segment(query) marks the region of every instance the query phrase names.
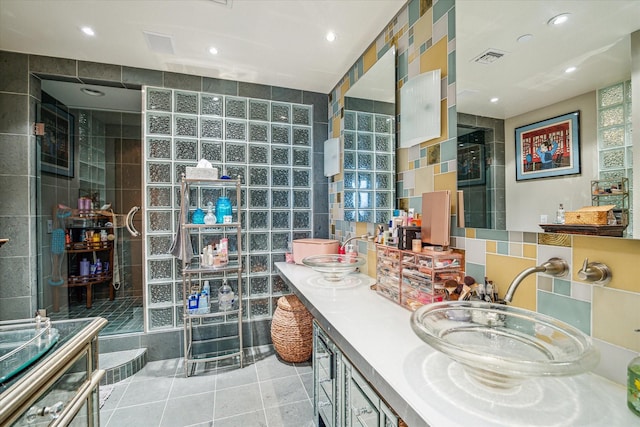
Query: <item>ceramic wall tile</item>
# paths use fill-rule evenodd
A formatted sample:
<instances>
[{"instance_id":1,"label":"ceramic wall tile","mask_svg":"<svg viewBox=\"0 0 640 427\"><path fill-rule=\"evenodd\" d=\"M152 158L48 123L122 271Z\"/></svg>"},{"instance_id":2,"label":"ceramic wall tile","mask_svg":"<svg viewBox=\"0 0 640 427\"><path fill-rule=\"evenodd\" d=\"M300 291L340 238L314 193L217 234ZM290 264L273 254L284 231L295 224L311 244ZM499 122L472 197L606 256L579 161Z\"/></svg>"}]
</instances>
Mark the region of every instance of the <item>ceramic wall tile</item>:
<instances>
[{"instance_id":1,"label":"ceramic wall tile","mask_svg":"<svg viewBox=\"0 0 640 427\"><path fill-rule=\"evenodd\" d=\"M591 335L591 304L584 301L580 301L560 295L541 291L539 291L537 296L538 298L538 312L548 315L565 322L579 329L587 335Z\"/></svg>"},{"instance_id":2,"label":"ceramic wall tile","mask_svg":"<svg viewBox=\"0 0 640 427\"><path fill-rule=\"evenodd\" d=\"M621 346L625 348L640 352L640 333L633 331L640 328L640 294L610 288L606 286L604 287L594 287L593 292L593 336L613 344Z\"/></svg>"},{"instance_id":3,"label":"ceramic wall tile","mask_svg":"<svg viewBox=\"0 0 640 427\"><path fill-rule=\"evenodd\" d=\"M572 270L573 280L580 281L577 275L579 268L587 258L592 262L601 262L607 264L612 271L612 281L606 285L609 288L624 290L637 293L640 292L640 282L637 268L640 257L640 240L618 239L602 238L579 236L574 236L573 263L574 267Z\"/></svg>"}]
</instances>

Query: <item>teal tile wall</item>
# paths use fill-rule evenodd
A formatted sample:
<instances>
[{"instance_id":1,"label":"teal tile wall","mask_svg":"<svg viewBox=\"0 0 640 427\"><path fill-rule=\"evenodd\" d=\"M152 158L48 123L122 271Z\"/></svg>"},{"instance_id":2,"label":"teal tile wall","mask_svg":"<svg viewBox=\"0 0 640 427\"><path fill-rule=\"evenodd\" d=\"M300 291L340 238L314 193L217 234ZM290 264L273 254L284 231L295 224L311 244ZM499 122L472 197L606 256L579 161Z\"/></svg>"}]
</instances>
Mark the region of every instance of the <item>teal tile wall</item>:
<instances>
[{"instance_id":1,"label":"teal tile wall","mask_svg":"<svg viewBox=\"0 0 640 427\"><path fill-rule=\"evenodd\" d=\"M577 328L586 334L591 335L591 304L587 302L573 299L565 296L542 291L538 291L537 296L538 305L537 312L548 315L565 322Z\"/></svg>"}]
</instances>

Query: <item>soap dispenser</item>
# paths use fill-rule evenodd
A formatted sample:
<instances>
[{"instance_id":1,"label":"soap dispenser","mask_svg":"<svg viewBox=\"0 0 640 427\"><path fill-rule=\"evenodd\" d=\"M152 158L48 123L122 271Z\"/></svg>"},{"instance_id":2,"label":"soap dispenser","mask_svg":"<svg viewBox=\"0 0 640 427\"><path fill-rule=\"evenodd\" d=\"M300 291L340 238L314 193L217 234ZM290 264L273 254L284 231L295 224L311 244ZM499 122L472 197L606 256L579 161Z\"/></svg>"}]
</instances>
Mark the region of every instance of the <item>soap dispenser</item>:
<instances>
[{"instance_id":1,"label":"soap dispenser","mask_svg":"<svg viewBox=\"0 0 640 427\"><path fill-rule=\"evenodd\" d=\"M233 291L229 285L227 284L227 280L225 279L222 286L219 289L218 293L218 297L219 307L220 311L224 311L231 310L235 300L235 296Z\"/></svg>"},{"instance_id":2,"label":"soap dispenser","mask_svg":"<svg viewBox=\"0 0 640 427\"><path fill-rule=\"evenodd\" d=\"M627 371L628 375L627 392L627 406L635 415L640 417L640 354L630 361ZM635 332L640 332L640 329L636 329Z\"/></svg>"}]
</instances>

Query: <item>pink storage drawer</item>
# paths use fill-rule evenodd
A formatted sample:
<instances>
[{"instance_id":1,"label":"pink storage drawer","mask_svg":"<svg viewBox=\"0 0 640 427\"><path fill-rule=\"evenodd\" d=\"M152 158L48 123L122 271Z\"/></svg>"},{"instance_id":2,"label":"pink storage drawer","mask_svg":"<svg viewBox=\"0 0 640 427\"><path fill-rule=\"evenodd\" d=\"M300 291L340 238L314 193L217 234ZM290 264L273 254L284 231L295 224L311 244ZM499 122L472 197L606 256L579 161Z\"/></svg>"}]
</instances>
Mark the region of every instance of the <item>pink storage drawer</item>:
<instances>
[{"instance_id":1,"label":"pink storage drawer","mask_svg":"<svg viewBox=\"0 0 640 427\"><path fill-rule=\"evenodd\" d=\"M293 252L294 262L297 264L302 264L302 259L308 256L315 255L334 254L338 253L339 244L338 240L313 238L306 238L304 239L299 239L293 240Z\"/></svg>"}]
</instances>

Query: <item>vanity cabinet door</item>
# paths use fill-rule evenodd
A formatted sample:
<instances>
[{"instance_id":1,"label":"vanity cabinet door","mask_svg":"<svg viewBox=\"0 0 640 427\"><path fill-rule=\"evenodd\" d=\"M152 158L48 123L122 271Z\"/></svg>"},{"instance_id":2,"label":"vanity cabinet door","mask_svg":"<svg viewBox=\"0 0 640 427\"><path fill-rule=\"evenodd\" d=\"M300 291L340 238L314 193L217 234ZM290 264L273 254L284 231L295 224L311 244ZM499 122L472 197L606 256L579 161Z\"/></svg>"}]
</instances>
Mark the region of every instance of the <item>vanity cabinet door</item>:
<instances>
[{"instance_id":1,"label":"vanity cabinet door","mask_svg":"<svg viewBox=\"0 0 640 427\"><path fill-rule=\"evenodd\" d=\"M346 386L345 389L345 416L347 419L347 426L354 427L382 427L383 417L379 409L380 400L377 394L359 374L355 369L344 361Z\"/></svg>"},{"instance_id":2,"label":"vanity cabinet door","mask_svg":"<svg viewBox=\"0 0 640 427\"><path fill-rule=\"evenodd\" d=\"M323 425L329 427L340 427L337 392L337 354L335 346L314 322L313 368L314 376L314 417L318 425Z\"/></svg>"}]
</instances>

